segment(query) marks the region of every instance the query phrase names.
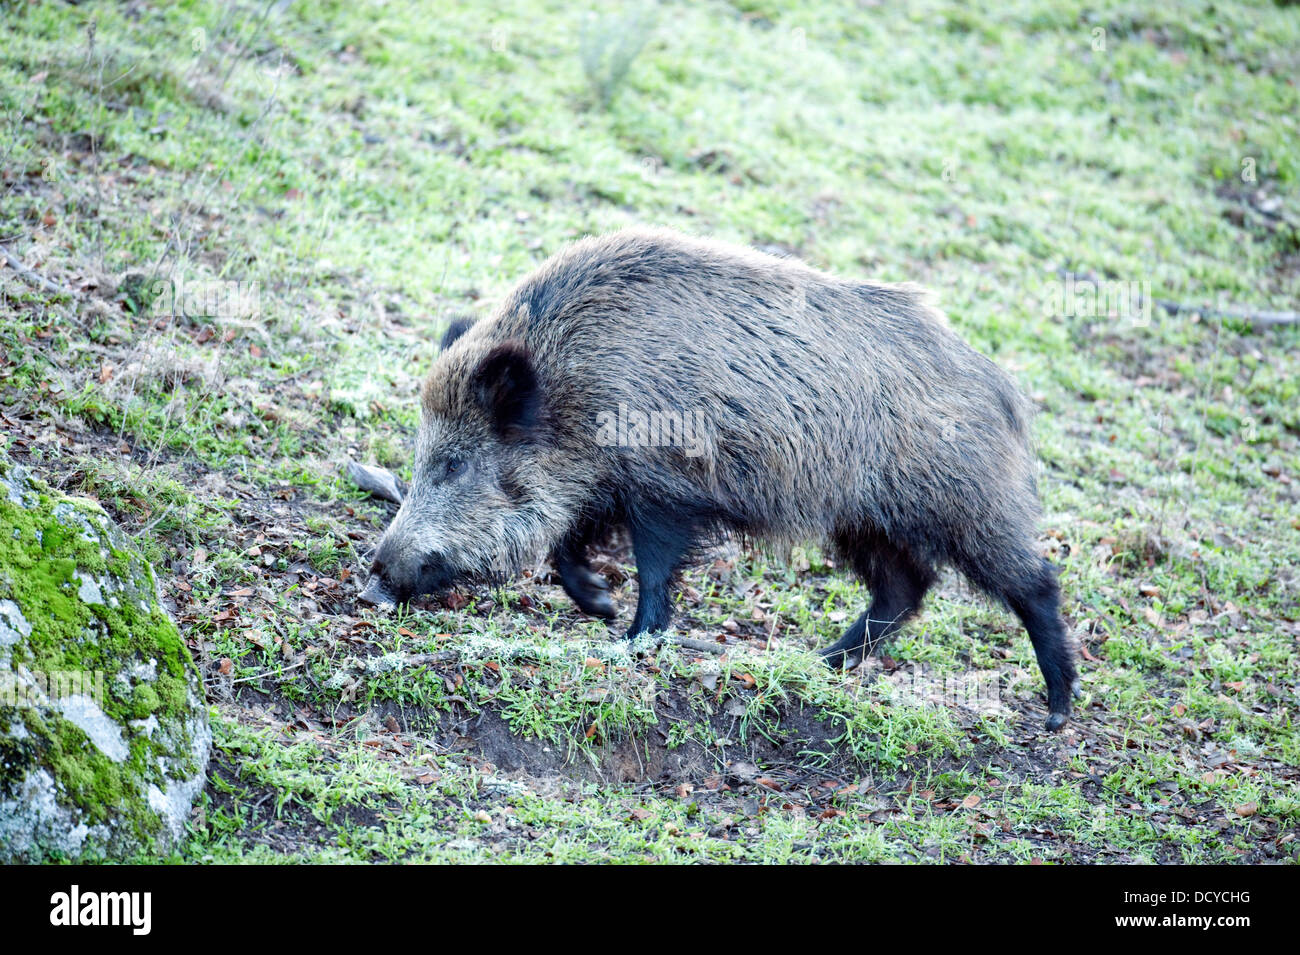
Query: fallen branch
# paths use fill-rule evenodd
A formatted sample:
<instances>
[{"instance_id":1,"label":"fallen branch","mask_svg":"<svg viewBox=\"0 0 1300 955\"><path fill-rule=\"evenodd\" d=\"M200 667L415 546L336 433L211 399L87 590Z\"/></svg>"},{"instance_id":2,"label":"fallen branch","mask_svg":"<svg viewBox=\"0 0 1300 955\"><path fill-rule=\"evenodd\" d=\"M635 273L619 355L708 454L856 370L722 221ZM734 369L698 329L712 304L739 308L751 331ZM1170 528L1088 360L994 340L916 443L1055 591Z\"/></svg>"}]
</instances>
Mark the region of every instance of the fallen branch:
<instances>
[{"instance_id":1,"label":"fallen branch","mask_svg":"<svg viewBox=\"0 0 1300 955\"><path fill-rule=\"evenodd\" d=\"M48 279L25 267L19 258L12 253L7 247L0 246L0 255L8 266L21 278L29 284L44 291L76 299L78 295L71 290Z\"/></svg>"},{"instance_id":2,"label":"fallen branch","mask_svg":"<svg viewBox=\"0 0 1300 955\"><path fill-rule=\"evenodd\" d=\"M460 657L459 652L454 650L446 650L433 653L405 654L401 662L406 666L413 667L442 664L456 662Z\"/></svg>"},{"instance_id":3,"label":"fallen branch","mask_svg":"<svg viewBox=\"0 0 1300 955\"><path fill-rule=\"evenodd\" d=\"M231 681L231 685L241 684L261 680L268 677L274 676L297 669L306 664L307 660L304 659L284 667L266 671L235 679Z\"/></svg>"},{"instance_id":4,"label":"fallen branch","mask_svg":"<svg viewBox=\"0 0 1300 955\"><path fill-rule=\"evenodd\" d=\"M1300 323L1300 312L1256 310L1241 308L1200 306L1160 299L1154 299L1155 303L1171 315L1182 313L1198 313L1204 316L1213 316L1240 319L1259 326L1275 326Z\"/></svg>"},{"instance_id":5,"label":"fallen branch","mask_svg":"<svg viewBox=\"0 0 1300 955\"><path fill-rule=\"evenodd\" d=\"M359 488L375 497L398 504L402 503L405 489L401 481L391 472L383 468L365 465L349 460L347 466L347 474Z\"/></svg>"},{"instance_id":6,"label":"fallen branch","mask_svg":"<svg viewBox=\"0 0 1300 955\"><path fill-rule=\"evenodd\" d=\"M1197 313L1203 316L1213 316L1239 319L1258 326L1275 326L1300 323L1300 312L1284 311L1255 310L1242 307L1217 307L1196 305L1163 299L1153 299L1154 304L1159 306L1172 316L1182 313ZM1062 278L1099 284L1105 281L1093 273L1076 272L1063 268L1057 268L1055 273Z\"/></svg>"},{"instance_id":7,"label":"fallen branch","mask_svg":"<svg viewBox=\"0 0 1300 955\"><path fill-rule=\"evenodd\" d=\"M680 638L665 634L664 642L673 644L682 648L704 653L721 656L725 654L734 647L713 642L688 638Z\"/></svg>"}]
</instances>

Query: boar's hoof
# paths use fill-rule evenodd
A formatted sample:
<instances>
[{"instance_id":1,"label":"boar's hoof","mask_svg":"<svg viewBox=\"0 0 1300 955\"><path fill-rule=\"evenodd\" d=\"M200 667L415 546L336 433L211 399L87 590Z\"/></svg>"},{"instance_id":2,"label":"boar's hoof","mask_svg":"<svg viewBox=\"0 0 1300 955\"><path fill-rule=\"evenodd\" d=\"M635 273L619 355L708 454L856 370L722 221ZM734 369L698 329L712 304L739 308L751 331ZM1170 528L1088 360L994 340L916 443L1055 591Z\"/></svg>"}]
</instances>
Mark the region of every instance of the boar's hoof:
<instances>
[{"instance_id":1,"label":"boar's hoof","mask_svg":"<svg viewBox=\"0 0 1300 955\"><path fill-rule=\"evenodd\" d=\"M1076 678L1073 683L1071 688L1073 697L1080 700L1084 695L1081 679Z\"/></svg>"},{"instance_id":2,"label":"boar's hoof","mask_svg":"<svg viewBox=\"0 0 1300 955\"><path fill-rule=\"evenodd\" d=\"M1069 713L1054 712L1049 714L1044 726L1049 731L1055 731L1060 729L1065 725L1069 718Z\"/></svg>"},{"instance_id":3,"label":"boar's hoof","mask_svg":"<svg viewBox=\"0 0 1300 955\"><path fill-rule=\"evenodd\" d=\"M358 597L358 602L373 606L378 609L393 609L396 605L396 601L383 585L377 576L371 576Z\"/></svg>"},{"instance_id":4,"label":"boar's hoof","mask_svg":"<svg viewBox=\"0 0 1300 955\"><path fill-rule=\"evenodd\" d=\"M849 670L859 665L863 659L864 652L862 647L844 649L837 644L820 652L820 655L826 664L833 669Z\"/></svg>"},{"instance_id":5,"label":"boar's hoof","mask_svg":"<svg viewBox=\"0 0 1300 955\"><path fill-rule=\"evenodd\" d=\"M611 619L617 616L617 611L608 593L608 583L599 575L588 568L578 564L562 564L560 570L563 585L565 590L578 607L586 614Z\"/></svg>"},{"instance_id":6,"label":"boar's hoof","mask_svg":"<svg viewBox=\"0 0 1300 955\"><path fill-rule=\"evenodd\" d=\"M604 592L597 592L586 597L585 605L580 608L587 614L611 619L617 616L617 611L609 595Z\"/></svg>"}]
</instances>

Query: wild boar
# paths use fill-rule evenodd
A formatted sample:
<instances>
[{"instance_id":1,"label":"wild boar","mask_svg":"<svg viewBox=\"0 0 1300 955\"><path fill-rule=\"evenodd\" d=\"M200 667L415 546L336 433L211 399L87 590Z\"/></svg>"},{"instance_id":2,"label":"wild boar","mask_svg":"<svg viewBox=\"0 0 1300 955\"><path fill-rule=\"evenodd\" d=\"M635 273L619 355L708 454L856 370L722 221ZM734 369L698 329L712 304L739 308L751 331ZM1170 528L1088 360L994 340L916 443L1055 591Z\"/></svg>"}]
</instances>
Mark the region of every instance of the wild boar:
<instances>
[{"instance_id":1,"label":"wild boar","mask_svg":"<svg viewBox=\"0 0 1300 955\"><path fill-rule=\"evenodd\" d=\"M950 565L1017 614L1028 631L1046 682L1050 730L1066 723L1075 682L1074 651L1061 618L1056 572L1034 547L1038 507L1027 403L1007 374L963 341L917 287L835 278L793 260L667 231L635 229L575 242L526 278L488 318L452 327L425 383L411 489L378 548L362 599L377 603L441 592L459 580L495 573L548 551L568 594L588 614L615 616L604 582L587 563L587 545L605 527L624 526L632 542L640 592L628 637L669 627L675 574L705 545L727 534L778 544L820 540L866 583L870 607L823 656L834 666L854 666L916 613L940 566Z\"/></svg>"}]
</instances>

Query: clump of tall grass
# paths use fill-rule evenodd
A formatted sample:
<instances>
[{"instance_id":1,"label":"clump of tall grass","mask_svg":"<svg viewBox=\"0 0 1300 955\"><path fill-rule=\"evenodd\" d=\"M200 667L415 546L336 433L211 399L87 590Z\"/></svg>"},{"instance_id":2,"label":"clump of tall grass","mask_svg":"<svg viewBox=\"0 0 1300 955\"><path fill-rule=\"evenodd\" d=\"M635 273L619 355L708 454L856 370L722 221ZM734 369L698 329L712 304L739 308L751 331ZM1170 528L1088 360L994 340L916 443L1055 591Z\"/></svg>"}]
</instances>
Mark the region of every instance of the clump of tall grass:
<instances>
[{"instance_id":1,"label":"clump of tall grass","mask_svg":"<svg viewBox=\"0 0 1300 955\"><path fill-rule=\"evenodd\" d=\"M655 8L653 4L643 4L628 7L619 12L599 15L590 11L583 19L579 50L583 69L594 96L602 108L608 107L628 73L632 64L652 35L655 24Z\"/></svg>"}]
</instances>

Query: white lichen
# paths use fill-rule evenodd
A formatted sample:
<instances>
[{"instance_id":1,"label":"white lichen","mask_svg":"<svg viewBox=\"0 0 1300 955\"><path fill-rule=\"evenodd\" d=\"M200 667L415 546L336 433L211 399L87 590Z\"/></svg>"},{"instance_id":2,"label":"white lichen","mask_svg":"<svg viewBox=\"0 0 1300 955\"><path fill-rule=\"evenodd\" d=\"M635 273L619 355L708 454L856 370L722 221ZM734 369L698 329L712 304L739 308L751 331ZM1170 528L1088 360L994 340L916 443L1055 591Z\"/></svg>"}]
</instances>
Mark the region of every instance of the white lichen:
<instances>
[{"instance_id":1,"label":"white lichen","mask_svg":"<svg viewBox=\"0 0 1300 955\"><path fill-rule=\"evenodd\" d=\"M93 744L111 760L118 763L124 762L130 754L129 746L123 738L121 728L109 718L90 695L76 694L51 700L50 705L66 719L84 732Z\"/></svg>"},{"instance_id":2,"label":"white lichen","mask_svg":"<svg viewBox=\"0 0 1300 955\"><path fill-rule=\"evenodd\" d=\"M8 665L12 647L20 640L31 636L32 627L13 600L0 600L0 665Z\"/></svg>"},{"instance_id":3,"label":"white lichen","mask_svg":"<svg viewBox=\"0 0 1300 955\"><path fill-rule=\"evenodd\" d=\"M36 859L49 854L59 853L74 858L81 855L88 842L101 845L109 839L110 831L103 825L90 826L83 821L79 810L65 806L59 797L59 789L53 776L44 768L39 768L27 775L15 789L10 800L0 799L0 846L4 847L3 859Z\"/></svg>"}]
</instances>

